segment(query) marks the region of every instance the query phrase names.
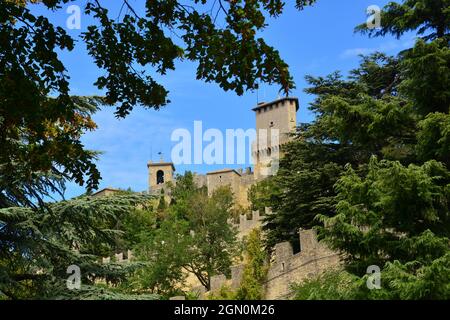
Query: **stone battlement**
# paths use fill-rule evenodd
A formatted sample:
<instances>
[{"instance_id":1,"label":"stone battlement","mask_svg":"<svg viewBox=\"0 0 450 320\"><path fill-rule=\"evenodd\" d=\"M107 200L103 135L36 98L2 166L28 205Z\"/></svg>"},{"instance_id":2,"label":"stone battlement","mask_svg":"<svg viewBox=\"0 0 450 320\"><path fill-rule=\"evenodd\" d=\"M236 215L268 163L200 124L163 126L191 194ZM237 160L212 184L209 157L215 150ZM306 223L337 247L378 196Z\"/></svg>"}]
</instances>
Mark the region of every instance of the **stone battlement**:
<instances>
[{"instance_id":1,"label":"stone battlement","mask_svg":"<svg viewBox=\"0 0 450 320\"><path fill-rule=\"evenodd\" d=\"M240 240L244 236L248 235L248 234L252 229L257 228L262 226L264 216L267 215L272 214L272 212L271 208L266 207L263 214L261 214L258 210L256 211L252 211L251 215L250 216L246 214L240 215L238 223L231 223L237 228L238 232L238 237Z\"/></svg>"},{"instance_id":2,"label":"stone battlement","mask_svg":"<svg viewBox=\"0 0 450 320\"><path fill-rule=\"evenodd\" d=\"M126 263L130 262L133 258L133 254L131 250L127 250L127 252L125 253L121 252L116 254L112 257L103 257L102 259L102 263L105 264L113 262L120 263Z\"/></svg>"},{"instance_id":3,"label":"stone battlement","mask_svg":"<svg viewBox=\"0 0 450 320\"><path fill-rule=\"evenodd\" d=\"M301 252L294 254L292 246L289 242L283 242L276 245L273 254L265 283L265 298L270 300L277 299L285 299L290 297L290 287L292 283L299 283L309 278L314 277L327 270L339 267L340 263L340 259L339 254L331 250L317 240L316 234L314 230L299 230L299 237ZM224 285L228 285L234 290L239 288L244 268L244 265L237 265L232 267L232 274L230 279L226 279L225 275L218 275L211 278L211 292L219 290ZM194 288L194 292L205 293L201 288Z\"/></svg>"}]
</instances>

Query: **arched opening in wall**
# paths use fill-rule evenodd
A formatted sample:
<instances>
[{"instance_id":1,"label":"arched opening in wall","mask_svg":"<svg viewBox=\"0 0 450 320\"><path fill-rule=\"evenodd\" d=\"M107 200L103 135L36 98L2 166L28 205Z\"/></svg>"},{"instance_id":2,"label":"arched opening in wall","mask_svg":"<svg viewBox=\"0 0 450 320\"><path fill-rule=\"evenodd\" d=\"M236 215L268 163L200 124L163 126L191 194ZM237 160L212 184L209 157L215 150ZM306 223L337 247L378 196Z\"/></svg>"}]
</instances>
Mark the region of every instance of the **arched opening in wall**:
<instances>
[{"instance_id":1,"label":"arched opening in wall","mask_svg":"<svg viewBox=\"0 0 450 320\"><path fill-rule=\"evenodd\" d=\"M156 174L156 179L157 179L156 183L159 184L165 183L164 182L164 171L160 170L158 170Z\"/></svg>"},{"instance_id":2,"label":"arched opening in wall","mask_svg":"<svg viewBox=\"0 0 450 320\"><path fill-rule=\"evenodd\" d=\"M270 157L272 153L272 152L271 148L268 148L267 151L267 156Z\"/></svg>"}]
</instances>

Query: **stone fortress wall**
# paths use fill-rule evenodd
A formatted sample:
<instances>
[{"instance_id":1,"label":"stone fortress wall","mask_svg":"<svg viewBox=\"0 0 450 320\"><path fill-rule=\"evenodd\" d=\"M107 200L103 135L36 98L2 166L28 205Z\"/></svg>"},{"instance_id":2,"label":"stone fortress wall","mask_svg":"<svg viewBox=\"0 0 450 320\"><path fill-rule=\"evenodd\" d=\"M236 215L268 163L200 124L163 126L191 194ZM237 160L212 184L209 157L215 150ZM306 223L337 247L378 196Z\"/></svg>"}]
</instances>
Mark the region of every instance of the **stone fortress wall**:
<instances>
[{"instance_id":1,"label":"stone fortress wall","mask_svg":"<svg viewBox=\"0 0 450 320\"><path fill-rule=\"evenodd\" d=\"M339 254L331 250L322 243L318 242L316 234L314 230L299 230L299 239L301 251L294 254L291 243L287 242L279 243L275 245L266 280L264 284L265 290L265 299L272 300L288 299L291 295L291 285L295 283L300 283L307 279L315 277L325 271L340 267L341 262ZM219 275L211 277L211 292L217 292L224 285L228 286L233 290L239 289L244 269L244 264L232 266L231 271L231 278L227 279L224 275ZM253 228L261 226L261 216L254 213L254 219L248 220L241 216L241 222L245 222L239 228L241 238L249 233ZM202 297L204 297L208 294L203 287L198 286L191 289ZM270 213L270 209L267 208L265 212Z\"/></svg>"},{"instance_id":2,"label":"stone fortress wall","mask_svg":"<svg viewBox=\"0 0 450 320\"><path fill-rule=\"evenodd\" d=\"M278 243L274 248L266 280L264 284L265 290L265 299L270 300L288 299L291 293L290 288L293 283L299 283L309 278L314 277L327 270L340 267L340 258L338 253L331 250L325 245L318 242L316 234L314 230L299 230L299 239L301 251L294 254L291 243L287 242ZM217 292L224 285L228 286L233 290L237 290L240 285L244 269L244 264L231 266L231 276L228 280L224 275L216 275L211 278L211 292ZM251 230L262 226L262 222L264 215L273 214L270 208L265 208L265 212L261 215L259 211L253 211L251 217L244 215L240 216L239 223L234 224L238 232L238 238L240 239L249 234ZM202 299L206 298L208 294L203 286L199 285L198 280L191 274L187 280L188 287ZM132 253L129 249L127 253L117 253L111 260L111 257L103 258L103 263L109 263L113 261L120 263L128 263L133 257Z\"/></svg>"},{"instance_id":3,"label":"stone fortress wall","mask_svg":"<svg viewBox=\"0 0 450 320\"><path fill-rule=\"evenodd\" d=\"M338 253L331 250L325 245L317 240L316 232L313 230L300 230L299 233L300 252L294 254L293 248L290 242L286 242L278 243L274 248L266 280L264 284L265 290L265 299L270 300L289 299L291 294L291 285L295 283L299 283L307 279L315 277L325 271L340 267L341 261ZM231 266L231 276L228 280L224 275L219 275L211 277L211 292L217 292L224 285L228 286L233 290L238 290L242 279L244 268L244 264ZM253 211L251 218L246 215L241 215L239 223L235 225L238 231L238 238L241 239L249 234L251 230L262 226L264 215L273 214L271 208L265 208L265 212L261 215L259 211ZM200 299L205 298L208 294L203 286L199 285L195 279L190 279L191 290L199 295Z\"/></svg>"}]
</instances>

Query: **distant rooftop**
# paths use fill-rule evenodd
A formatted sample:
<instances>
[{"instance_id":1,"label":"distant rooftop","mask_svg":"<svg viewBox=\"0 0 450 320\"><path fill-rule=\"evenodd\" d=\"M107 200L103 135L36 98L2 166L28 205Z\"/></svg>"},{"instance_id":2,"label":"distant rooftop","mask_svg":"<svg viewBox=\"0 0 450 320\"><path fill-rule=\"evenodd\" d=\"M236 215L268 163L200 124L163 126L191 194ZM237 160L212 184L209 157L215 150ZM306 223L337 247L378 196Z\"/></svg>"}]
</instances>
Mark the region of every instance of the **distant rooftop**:
<instances>
[{"instance_id":1,"label":"distant rooftop","mask_svg":"<svg viewBox=\"0 0 450 320\"><path fill-rule=\"evenodd\" d=\"M242 175L240 173L233 169L230 169L226 168L224 169L213 171L208 172L207 175L210 175L224 173L233 172L240 176Z\"/></svg>"},{"instance_id":2,"label":"distant rooftop","mask_svg":"<svg viewBox=\"0 0 450 320\"><path fill-rule=\"evenodd\" d=\"M254 111L276 104L280 102L287 101L294 101L296 104L296 108L297 112L299 108L299 103L298 98L294 97L283 97L285 98L281 98L274 101L268 102L262 102L252 109Z\"/></svg>"},{"instance_id":3,"label":"distant rooftop","mask_svg":"<svg viewBox=\"0 0 450 320\"><path fill-rule=\"evenodd\" d=\"M109 192L114 193L121 192L122 190L110 187L109 187L102 189L96 192L91 195L92 196L94 197L103 194L101 193L105 193Z\"/></svg>"},{"instance_id":4,"label":"distant rooftop","mask_svg":"<svg viewBox=\"0 0 450 320\"><path fill-rule=\"evenodd\" d=\"M171 162L150 162L152 161L148 162L147 166L149 167L156 166L171 166L174 172L175 171L176 171L173 163Z\"/></svg>"}]
</instances>

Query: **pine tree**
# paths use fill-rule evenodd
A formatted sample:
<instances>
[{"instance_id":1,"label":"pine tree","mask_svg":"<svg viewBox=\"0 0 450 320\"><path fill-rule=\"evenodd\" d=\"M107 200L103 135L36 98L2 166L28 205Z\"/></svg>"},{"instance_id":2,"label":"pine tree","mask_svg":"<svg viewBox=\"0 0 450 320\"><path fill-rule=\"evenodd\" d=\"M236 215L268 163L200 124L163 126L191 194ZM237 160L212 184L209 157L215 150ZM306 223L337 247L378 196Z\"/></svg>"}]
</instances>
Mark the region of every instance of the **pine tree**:
<instances>
[{"instance_id":1,"label":"pine tree","mask_svg":"<svg viewBox=\"0 0 450 320\"><path fill-rule=\"evenodd\" d=\"M385 7L382 16L383 26L381 30L366 31L375 37L389 33L400 36L411 29L424 36L411 48L402 52L396 58L377 53L361 59L361 65L344 81L338 72L325 78L307 78L312 87L306 91L317 96L310 108L317 114L313 123L301 126L294 142L288 145L277 176L271 179L274 191L268 198L275 202L273 207L276 214L266 218L269 244L291 239L298 228L317 227L320 239L343 255L345 271L338 278L344 286L351 278L352 283L342 297L381 299L448 299L450 295L450 246L449 137L448 133L450 98L449 84L450 64L448 29L448 1L406 0L401 4L392 2ZM309 283L296 289L300 297L328 296L333 291L326 282L336 283L327 275L315 282ZM382 286L381 290L368 290L365 272L371 264L381 268Z\"/></svg>"},{"instance_id":2,"label":"pine tree","mask_svg":"<svg viewBox=\"0 0 450 320\"><path fill-rule=\"evenodd\" d=\"M134 295L116 291L112 286L125 281L126 277L141 266L137 264L103 264L101 258L115 253L116 237L122 232L114 228L119 220L135 209L136 205L145 206L150 199L146 196L129 194L110 197L93 197L85 196L68 201L48 204L45 209L37 210L32 208L14 207L0 209L0 279L0 297L8 299L114 299L119 297L133 299ZM67 269L74 264L81 269L81 289L69 290L66 284L68 278ZM97 285L98 281L107 283L103 286ZM156 298L156 296L144 296L140 298Z\"/></svg>"}]
</instances>

